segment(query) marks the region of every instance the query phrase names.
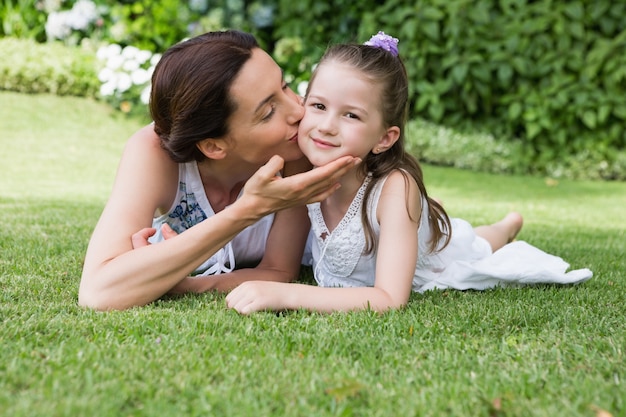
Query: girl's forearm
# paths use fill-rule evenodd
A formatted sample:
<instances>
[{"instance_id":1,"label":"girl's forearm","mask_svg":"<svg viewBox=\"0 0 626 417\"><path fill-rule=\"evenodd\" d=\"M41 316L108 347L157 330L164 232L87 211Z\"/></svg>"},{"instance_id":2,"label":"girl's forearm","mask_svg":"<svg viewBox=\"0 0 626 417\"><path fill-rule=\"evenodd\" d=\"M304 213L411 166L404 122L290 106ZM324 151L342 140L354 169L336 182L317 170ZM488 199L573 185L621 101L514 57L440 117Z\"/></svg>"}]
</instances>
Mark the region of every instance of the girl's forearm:
<instances>
[{"instance_id":1,"label":"girl's forearm","mask_svg":"<svg viewBox=\"0 0 626 417\"><path fill-rule=\"evenodd\" d=\"M227 306L243 314L249 314L255 312L269 310L294 310L303 309L311 311L328 313L340 311L349 311L369 309L380 312L404 306L408 300L408 295L398 294L394 297L387 291L382 288L376 287L342 288L326 288L303 284L295 284L275 282L249 281L243 283L229 293L226 298Z\"/></svg>"},{"instance_id":2,"label":"girl's forearm","mask_svg":"<svg viewBox=\"0 0 626 417\"><path fill-rule=\"evenodd\" d=\"M292 287L292 290L285 293L286 304L285 308L294 310L299 309L305 309L311 311L324 312L328 313L338 311L349 311L370 309L374 311L381 312L391 309L403 307L406 303L406 300L394 300L392 296L381 288L371 287L345 288L327 288L298 284L287 284Z\"/></svg>"}]
</instances>

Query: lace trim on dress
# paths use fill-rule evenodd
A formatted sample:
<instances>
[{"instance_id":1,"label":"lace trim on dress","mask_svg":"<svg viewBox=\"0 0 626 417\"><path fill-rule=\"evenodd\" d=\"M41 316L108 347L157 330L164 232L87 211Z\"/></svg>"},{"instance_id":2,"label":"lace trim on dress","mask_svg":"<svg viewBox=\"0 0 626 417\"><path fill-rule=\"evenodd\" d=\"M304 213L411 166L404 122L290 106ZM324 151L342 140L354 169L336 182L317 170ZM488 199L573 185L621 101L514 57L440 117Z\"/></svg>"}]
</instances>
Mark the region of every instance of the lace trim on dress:
<instances>
[{"instance_id":1,"label":"lace trim on dress","mask_svg":"<svg viewBox=\"0 0 626 417\"><path fill-rule=\"evenodd\" d=\"M324 220L319 203L314 206L313 214L312 229L321 249L321 254L315 265L314 275L318 274L321 267L333 275L343 277L351 275L365 247L365 237L360 216L365 190L371 179L371 174L368 175L357 192L346 213L335 229L330 233Z\"/></svg>"}]
</instances>

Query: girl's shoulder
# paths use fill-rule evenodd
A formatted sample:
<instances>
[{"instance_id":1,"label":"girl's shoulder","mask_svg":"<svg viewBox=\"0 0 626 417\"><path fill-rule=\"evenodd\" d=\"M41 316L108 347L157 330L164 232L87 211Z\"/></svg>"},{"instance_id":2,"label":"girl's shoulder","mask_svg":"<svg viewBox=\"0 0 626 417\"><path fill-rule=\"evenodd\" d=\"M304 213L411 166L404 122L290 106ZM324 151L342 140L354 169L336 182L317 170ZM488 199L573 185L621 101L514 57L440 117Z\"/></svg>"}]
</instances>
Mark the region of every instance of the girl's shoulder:
<instances>
[{"instance_id":1,"label":"girl's shoulder","mask_svg":"<svg viewBox=\"0 0 626 417\"><path fill-rule=\"evenodd\" d=\"M409 173L403 170L397 169L392 172L380 181L379 186L379 193L377 215L380 221L381 216L391 215L395 216L401 213L408 213L411 218L419 218L419 213L421 212L422 204L421 194L416 181ZM403 211L397 212L398 208L402 208Z\"/></svg>"},{"instance_id":2,"label":"girl's shoulder","mask_svg":"<svg viewBox=\"0 0 626 417\"><path fill-rule=\"evenodd\" d=\"M407 193L407 192L413 197L417 197L420 193L416 180L406 171L401 169L396 169L380 180L381 191L383 194L391 192L394 193L400 191Z\"/></svg>"}]
</instances>

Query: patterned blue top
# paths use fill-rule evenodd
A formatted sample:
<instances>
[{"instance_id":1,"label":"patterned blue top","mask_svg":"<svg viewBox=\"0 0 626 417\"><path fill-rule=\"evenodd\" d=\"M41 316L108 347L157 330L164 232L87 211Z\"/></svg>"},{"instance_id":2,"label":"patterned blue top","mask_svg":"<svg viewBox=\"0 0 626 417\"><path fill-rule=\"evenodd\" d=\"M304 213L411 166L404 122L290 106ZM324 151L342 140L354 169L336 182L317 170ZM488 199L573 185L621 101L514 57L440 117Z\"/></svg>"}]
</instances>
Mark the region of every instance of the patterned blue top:
<instances>
[{"instance_id":1,"label":"patterned blue top","mask_svg":"<svg viewBox=\"0 0 626 417\"><path fill-rule=\"evenodd\" d=\"M179 185L175 200L169 212L153 219L153 227L157 229L157 233L148 240L152 243L163 241L161 226L166 223L179 234L210 217L216 215L206 195L196 161L179 164ZM196 269L193 275L212 275L230 272L238 266L249 266L258 263L262 258L265 251L265 246L274 217L271 213L245 229Z\"/></svg>"}]
</instances>

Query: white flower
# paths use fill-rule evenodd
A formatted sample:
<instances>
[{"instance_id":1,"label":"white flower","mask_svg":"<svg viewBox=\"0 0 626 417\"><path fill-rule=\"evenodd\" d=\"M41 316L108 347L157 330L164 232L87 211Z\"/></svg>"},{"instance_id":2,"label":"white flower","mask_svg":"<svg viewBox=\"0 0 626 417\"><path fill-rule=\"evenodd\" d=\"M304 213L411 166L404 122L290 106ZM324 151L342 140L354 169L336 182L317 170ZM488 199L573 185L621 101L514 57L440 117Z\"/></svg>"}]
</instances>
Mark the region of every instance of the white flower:
<instances>
[{"instance_id":1,"label":"white flower","mask_svg":"<svg viewBox=\"0 0 626 417\"><path fill-rule=\"evenodd\" d=\"M150 51L144 50L139 50L135 57L135 58L140 64L144 64L146 62L152 57L152 53Z\"/></svg>"},{"instance_id":2,"label":"white flower","mask_svg":"<svg viewBox=\"0 0 626 417\"><path fill-rule=\"evenodd\" d=\"M66 18L64 12L54 12L49 14L46 22L45 27L46 34L49 39L64 39L68 37L71 33L71 29L66 23Z\"/></svg>"},{"instance_id":3,"label":"white flower","mask_svg":"<svg viewBox=\"0 0 626 417\"><path fill-rule=\"evenodd\" d=\"M136 47L130 45L125 47L122 51L122 56L126 59L135 59L140 50Z\"/></svg>"},{"instance_id":4,"label":"white flower","mask_svg":"<svg viewBox=\"0 0 626 417\"><path fill-rule=\"evenodd\" d=\"M141 94L140 99L143 104L149 104L149 102L151 91L151 85L147 85L142 91Z\"/></svg>"},{"instance_id":5,"label":"white flower","mask_svg":"<svg viewBox=\"0 0 626 417\"><path fill-rule=\"evenodd\" d=\"M107 54L108 50L108 46L100 46L97 51L96 54L97 59L100 61L105 61L108 56Z\"/></svg>"},{"instance_id":6,"label":"white flower","mask_svg":"<svg viewBox=\"0 0 626 417\"><path fill-rule=\"evenodd\" d=\"M112 56L107 59L106 66L107 67L113 70L117 70L121 68L122 67L124 63L124 58L120 55L116 55L118 56Z\"/></svg>"},{"instance_id":7,"label":"white flower","mask_svg":"<svg viewBox=\"0 0 626 417\"><path fill-rule=\"evenodd\" d=\"M57 11L61 6L61 4L62 0L43 0L43 10L48 13L51 13Z\"/></svg>"},{"instance_id":8,"label":"white flower","mask_svg":"<svg viewBox=\"0 0 626 417\"><path fill-rule=\"evenodd\" d=\"M140 68L138 68L130 74L131 79L133 84L136 85L142 85L149 81L151 77L151 76L147 70Z\"/></svg>"},{"instance_id":9,"label":"white flower","mask_svg":"<svg viewBox=\"0 0 626 417\"><path fill-rule=\"evenodd\" d=\"M117 73L117 78L116 89L119 93L123 93L131 88L133 84L130 75L129 75L125 73Z\"/></svg>"},{"instance_id":10,"label":"white flower","mask_svg":"<svg viewBox=\"0 0 626 417\"><path fill-rule=\"evenodd\" d=\"M97 51L97 58L102 61L105 61L112 57L120 55L122 49L120 45L116 44L110 44L105 46L101 46Z\"/></svg>"},{"instance_id":11,"label":"white flower","mask_svg":"<svg viewBox=\"0 0 626 417\"><path fill-rule=\"evenodd\" d=\"M154 54L150 59L150 62L151 66L156 66L157 64L160 60L162 55L157 53L158 54Z\"/></svg>"},{"instance_id":12,"label":"white flower","mask_svg":"<svg viewBox=\"0 0 626 417\"><path fill-rule=\"evenodd\" d=\"M101 82L105 83L112 79L114 75L114 74L113 70L107 67L104 67L98 74L98 78Z\"/></svg>"},{"instance_id":13,"label":"white flower","mask_svg":"<svg viewBox=\"0 0 626 417\"><path fill-rule=\"evenodd\" d=\"M111 81L110 81L103 83L100 87L100 94L103 96L112 96L115 92L115 82Z\"/></svg>"},{"instance_id":14,"label":"white flower","mask_svg":"<svg viewBox=\"0 0 626 417\"><path fill-rule=\"evenodd\" d=\"M299 83L297 87L297 93L302 97L304 97L306 94L307 89L309 84L308 81L303 81Z\"/></svg>"},{"instance_id":15,"label":"white flower","mask_svg":"<svg viewBox=\"0 0 626 417\"><path fill-rule=\"evenodd\" d=\"M107 48L107 58L115 57L121 55L122 49L121 45L117 44L109 44Z\"/></svg>"},{"instance_id":16,"label":"white flower","mask_svg":"<svg viewBox=\"0 0 626 417\"><path fill-rule=\"evenodd\" d=\"M127 72L132 72L140 68L140 64L137 60L133 59L129 59L124 62L122 66L122 69Z\"/></svg>"},{"instance_id":17,"label":"white flower","mask_svg":"<svg viewBox=\"0 0 626 417\"><path fill-rule=\"evenodd\" d=\"M67 14L67 23L72 29L79 30L84 30L88 29L89 25L99 17L96 6L91 0L79 0Z\"/></svg>"}]
</instances>

